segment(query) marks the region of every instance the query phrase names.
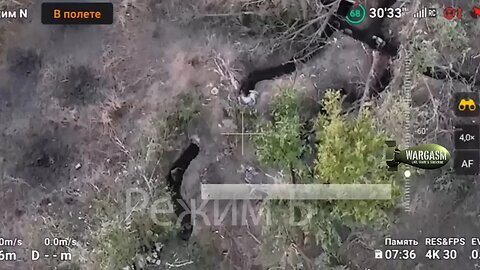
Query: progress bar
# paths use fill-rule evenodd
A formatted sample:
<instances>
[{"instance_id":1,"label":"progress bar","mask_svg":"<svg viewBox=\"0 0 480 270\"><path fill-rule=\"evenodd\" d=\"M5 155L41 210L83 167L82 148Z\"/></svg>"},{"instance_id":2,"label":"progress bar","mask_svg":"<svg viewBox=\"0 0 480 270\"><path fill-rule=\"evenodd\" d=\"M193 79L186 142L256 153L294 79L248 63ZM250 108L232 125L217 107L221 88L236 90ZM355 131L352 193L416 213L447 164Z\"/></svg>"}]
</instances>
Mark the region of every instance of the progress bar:
<instances>
[{"instance_id":1,"label":"progress bar","mask_svg":"<svg viewBox=\"0 0 480 270\"><path fill-rule=\"evenodd\" d=\"M391 184L201 184L201 198L204 200L270 200L274 199L289 200L391 200Z\"/></svg>"}]
</instances>

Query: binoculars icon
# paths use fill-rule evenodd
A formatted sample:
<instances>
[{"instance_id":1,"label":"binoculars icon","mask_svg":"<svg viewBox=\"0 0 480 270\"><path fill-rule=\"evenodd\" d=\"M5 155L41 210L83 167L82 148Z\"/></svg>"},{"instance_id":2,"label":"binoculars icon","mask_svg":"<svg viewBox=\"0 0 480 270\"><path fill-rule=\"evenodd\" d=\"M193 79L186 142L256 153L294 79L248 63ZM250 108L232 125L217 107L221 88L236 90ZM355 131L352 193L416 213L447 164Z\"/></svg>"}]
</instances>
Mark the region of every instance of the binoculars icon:
<instances>
[{"instance_id":1,"label":"binoculars icon","mask_svg":"<svg viewBox=\"0 0 480 270\"><path fill-rule=\"evenodd\" d=\"M477 107L475 101L472 99L461 99L461 100L458 105L458 110L462 112L467 110L471 112L475 111Z\"/></svg>"}]
</instances>

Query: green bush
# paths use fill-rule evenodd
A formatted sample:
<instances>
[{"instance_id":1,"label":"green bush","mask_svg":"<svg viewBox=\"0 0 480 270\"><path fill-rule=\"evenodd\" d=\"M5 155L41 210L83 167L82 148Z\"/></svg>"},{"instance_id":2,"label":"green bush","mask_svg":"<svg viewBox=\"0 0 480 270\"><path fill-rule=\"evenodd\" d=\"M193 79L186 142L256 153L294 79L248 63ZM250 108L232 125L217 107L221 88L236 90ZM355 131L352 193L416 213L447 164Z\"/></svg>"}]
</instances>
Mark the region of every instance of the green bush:
<instances>
[{"instance_id":1,"label":"green bush","mask_svg":"<svg viewBox=\"0 0 480 270\"><path fill-rule=\"evenodd\" d=\"M413 51L412 60L414 71L421 73L428 71L435 66L441 65L444 60L453 61L455 57L460 57L465 51L469 49L469 39L466 28L460 23L456 21L450 21L442 17L438 17L424 22L423 28L428 29L425 31L417 31L412 37L411 42ZM454 58L444 58L447 56L450 56Z\"/></svg>"},{"instance_id":2,"label":"green bush","mask_svg":"<svg viewBox=\"0 0 480 270\"><path fill-rule=\"evenodd\" d=\"M391 184L393 188L393 200L345 201L340 200L330 201L269 201L265 206L264 212L275 218L269 220L264 232L266 239L264 248L269 251L268 256L275 250L279 254L287 254L292 245L303 245L302 241L307 238L314 239L332 258L336 257L341 241L338 231L342 227L354 228L358 226L367 226L379 229L387 229L390 223L388 216L401 194L396 173L388 172L384 159L386 133L379 132L374 116L367 109L355 117L344 114L342 110L342 98L338 91L327 91L323 103L326 114L317 116L315 129L317 138L315 163L312 169L301 157L307 146L301 135L306 132L299 117L299 101L294 89L284 89L274 102L273 122L262 122L257 129L264 136L258 136L255 141L259 158L266 163L277 166L293 166L290 171L299 183L342 184ZM306 221L294 226L290 223L293 214L293 219ZM283 257L276 255L277 263L285 262ZM314 173L300 173L308 170Z\"/></svg>"},{"instance_id":3,"label":"green bush","mask_svg":"<svg viewBox=\"0 0 480 270\"><path fill-rule=\"evenodd\" d=\"M157 242L164 242L171 238L178 231L173 223L175 219L170 215L156 215L158 221L163 223L172 222L172 226L164 226L155 222L151 217L148 208L135 211L137 212L127 213L128 217L120 210L124 210L113 202L108 202L105 198L97 201L94 205L97 217L102 220L97 231L92 232L93 253L96 266L100 269L108 270L112 269L120 269L133 263L135 256L151 250Z\"/></svg>"},{"instance_id":4,"label":"green bush","mask_svg":"<svg viewBox=\"0 0 480 270\"><path fill-rule=\"evenodd\" d=\"M375 129L375 119L369 111L365 110L355 118L349 118L341 113L342 100L339 92L327 91L324 103L327 114L318 118L317 127L317 134L319 141L317 146L318 150L315 169L315 182L325 184L392 184L394 198L398 198L400 194L395 174L388 171L384 159L385 142L387 138L386 134L380 133ZM395 200L389 201L381 201L372 200L355 202L347 201L335 201L332 210L332 215L352 224L378 224L384 226L388 225L387 211L395 206Z\"/></svg>"},{"instance_id":5,"label":"green bush","mask_svg":"<svg viewBox=\"0 0 480 270\"><path fill-rule=\"evenodd\" d=\"M297 97L294 89L285 89L279 97L275 100L272 111L273 121L269 122L265 122L258 126L257 132L262 134L262 136L255 136L254 140L257 150L257 154L260 160L266 164L271 164L275 166L289 168L300 161L300 157L304 149L303 142L301 136L303 125L300 119L299 112L299 106Z\"/></svg>"}]
</instances>

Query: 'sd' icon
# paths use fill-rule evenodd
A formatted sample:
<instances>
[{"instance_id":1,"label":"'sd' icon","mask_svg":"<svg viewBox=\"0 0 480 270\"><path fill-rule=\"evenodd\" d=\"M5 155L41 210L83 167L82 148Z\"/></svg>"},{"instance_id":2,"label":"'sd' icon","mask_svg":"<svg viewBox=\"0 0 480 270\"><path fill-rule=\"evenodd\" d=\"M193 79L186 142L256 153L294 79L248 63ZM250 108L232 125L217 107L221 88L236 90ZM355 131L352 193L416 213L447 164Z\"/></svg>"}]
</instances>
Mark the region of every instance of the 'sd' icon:
<instances>
[{"instance_id":1,"label":"'sd' icon","mask_svg":"<svg viewBox=\"0 0 480 270\"><path fill-rule=\"evenodd\" d=\"M381 259L383 258L383 254L382 250L380 250L376 249L374 252L375 259Z\"/></svg>"},{"instance_id":2,"label":"'sd' icon","mask_svg":"<svg viewBox=\"0 0 480 270\"><path fill-rule=\"evenodd\" d=\"M462 117L467 117L478 116L480 112L480 110L478 107L478 93L472 92L463 92L461 93L455 93L454 98L454 110L456 115Z\"/></svg>"}]
</instances>

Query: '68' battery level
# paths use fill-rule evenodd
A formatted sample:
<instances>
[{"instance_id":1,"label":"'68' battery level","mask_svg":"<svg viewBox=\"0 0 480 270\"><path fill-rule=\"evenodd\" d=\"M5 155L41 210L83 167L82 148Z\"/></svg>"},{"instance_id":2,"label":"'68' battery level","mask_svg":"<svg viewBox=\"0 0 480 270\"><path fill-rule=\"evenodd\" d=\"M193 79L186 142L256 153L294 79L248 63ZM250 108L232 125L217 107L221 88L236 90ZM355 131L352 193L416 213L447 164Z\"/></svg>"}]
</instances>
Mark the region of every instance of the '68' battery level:
<instances>
[{"instance_id":1,"label":"'68' battery level","mask_svg":"<svg viewBox=\"0 0 480 270\"><path fill-rule=\"evenodd\" d=\"M356 2L349 11L346 17L346 21L350 24L353 25L360 24L364 22L367 16L367 12L365 7L362 3Z\"/></svg>"}]
</instances>

